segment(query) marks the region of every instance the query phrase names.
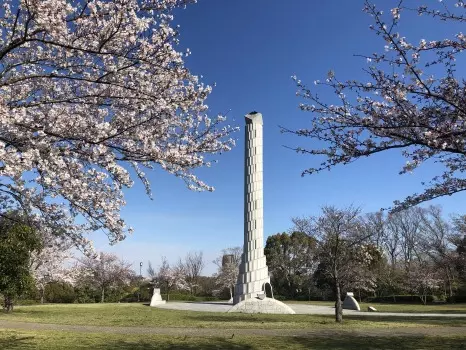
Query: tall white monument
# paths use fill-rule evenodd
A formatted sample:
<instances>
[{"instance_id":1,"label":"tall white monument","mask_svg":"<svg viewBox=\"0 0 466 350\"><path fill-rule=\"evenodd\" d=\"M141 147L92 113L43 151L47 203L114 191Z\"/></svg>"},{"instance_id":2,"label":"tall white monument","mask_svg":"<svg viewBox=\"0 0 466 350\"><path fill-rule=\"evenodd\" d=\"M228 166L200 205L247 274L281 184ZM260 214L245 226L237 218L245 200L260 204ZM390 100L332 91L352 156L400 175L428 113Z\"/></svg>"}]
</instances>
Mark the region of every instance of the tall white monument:
<instances>
[{"instance_id":1,"label":"tall white monument","mask_svg":"<svg viewBox=\"0 0 466 350\"><path fill-rule=\"evenodd\" d=\"M229 312L272 313L294 313L294 311L286 305L272 298L267 298L265 293L267 283L271 289L266 258L264 254L263 226L263 124L262 115L256 111L245 116L246 121L245 134L245 167L244 202L244 243L241 263L233 301L234 306Z\"/></svg>"},{"instance_id":2,"label":"tall white monument","mask_svg":"<svg viewBox=\"0 0 466 350\"><path fill-rule=\"evenodd\" d=\"M254 298L264 293L266 283L270 283L263 246L263 138L263 125L262 114L253 112L245 116L246 121L245 134L245 161L244 206L244 242L242 259L233 302L235 304L247 299Z\"/></svg>"}]
</instances>

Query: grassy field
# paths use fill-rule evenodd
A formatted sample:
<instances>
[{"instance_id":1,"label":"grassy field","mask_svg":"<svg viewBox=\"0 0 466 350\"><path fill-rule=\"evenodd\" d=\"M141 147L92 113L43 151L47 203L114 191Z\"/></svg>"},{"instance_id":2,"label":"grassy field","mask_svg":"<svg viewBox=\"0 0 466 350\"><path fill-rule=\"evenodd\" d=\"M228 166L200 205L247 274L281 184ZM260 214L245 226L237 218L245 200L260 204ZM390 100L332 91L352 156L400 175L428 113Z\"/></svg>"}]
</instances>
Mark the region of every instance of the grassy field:
<instances>
[{"instance_id":1,"label":"grassy field","mask_svg":"<svg viewBox=\"0 0 466 350\"><path fill-rule=\"evenodd\" d=\"M332 316L310 315L259 315L194 312L158 309L136 304L72 304L68 305L42 305L17 307L12 314L0 313L0 320L15 322L25 322L25 329L0 329L0 349L117 349L258 349L450 349L466 349L466 318L435 318L387 317L379 316L374 319L357 316L345 317L343 324L335 324ZM28 322L44 324L74 325L70 328L37 329L32 323L30 329ZM177 333L170 335L157 335L157 329L177 329ZM111 331L84 328L83 326L110 326ZM314 332L311 336L302 334L310 331ZM201 332L211 332L207 335L201 336ZM135 332L142 329L147 331L143 333ZM269 332L272 336L266 336L264 332ZM245 332L252 328L253 333Z\"/></svg>"},{"instance_id":2,"label":"grassy field","mask_svg":"<svg viewBox=\"0 0 466 350\"><path fill-rule=\"evenodd\" d=\"M376 303L366 303L362 302L364 303L360 303L361 311L367 311L367 306L372 306L376 308L380 312L420 313L449 313L453 314L458 313L462 313L466 314L466 303L458 304L433 304L429 305L415 304L398 304ZM302 304L300 303L315 305L330 306L334 306L334 302L326 301L285 301L285 303L290 304Z\"/></svg>"},{"instance_id":3,"label":"grassy field","mask_svg":"<svg viewBox=\"0 0 466 350\"><path fill-rule=\"evenodd\" d=\"M236 337L230 338L214 337L208 338L190 337L154 336L114 335L91 333L85 334L65 332L42 331L38 332L28 331L12 331L0 329L0 349L7 350L21 350L44 349L52 350L73 349L116 350L130 349L137 350L160 349L202 349L206 350L221 349L249 350L286 349L316 349L320 350L331 349L337 350L342 349L366 350L373 349L404 349L408 350L421 349L464 349L466 343L464 338L456 337L372 337L368 338L360 337L335 335L330 337L315 337L311 338L289 337Z\"/></svg>"},{"instance_id":4,"label":"grassy field","mask_svg":"<svg viewBox=\"0 0 466 350\"><path fill-rule=\"evenodd\" d=\"M66 304L23 306L16 307L12 314L0 313L0 319L27 322L79 325L114 326L184 327L215 328L292 329L321 328L331 328L335 327L352 328L416 327L420 324L427 326L445 325L460 326L466 325L466 318L447 319L423 318L388 317L378 316L376 321L372 318L361 316L345 316L346 321L341 325L335 325L333 316L319 315L283 315L235 314L170 310L153 308L139 304L128 304Z\"/></svg>"}]
</instances>

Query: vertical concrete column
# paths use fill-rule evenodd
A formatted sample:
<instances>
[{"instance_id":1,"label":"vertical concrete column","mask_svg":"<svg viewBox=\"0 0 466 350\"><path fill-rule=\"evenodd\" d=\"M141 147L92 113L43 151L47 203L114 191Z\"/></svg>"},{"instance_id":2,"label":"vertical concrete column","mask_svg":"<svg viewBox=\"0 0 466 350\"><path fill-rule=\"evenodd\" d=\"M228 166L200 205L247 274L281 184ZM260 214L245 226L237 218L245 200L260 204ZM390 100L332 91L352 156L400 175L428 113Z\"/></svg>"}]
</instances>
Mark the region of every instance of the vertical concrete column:
<instances>
[{"instance_id":1,"label":"vertical concrete column","mask_svg":"<svg viewBox=\"0 0 466 350\"><path fill-rule=\"evenodd\" d=\"M253 112L245 116L246 123L245 132L245 162L244 207L244 242L242 258L237 284L235 289L234 304L247 299L255 297L263 292L263 287L265 283L270 283L263 246L263 137L262 133L263 125L262 114Z\"/></svg>"}]
</instances>

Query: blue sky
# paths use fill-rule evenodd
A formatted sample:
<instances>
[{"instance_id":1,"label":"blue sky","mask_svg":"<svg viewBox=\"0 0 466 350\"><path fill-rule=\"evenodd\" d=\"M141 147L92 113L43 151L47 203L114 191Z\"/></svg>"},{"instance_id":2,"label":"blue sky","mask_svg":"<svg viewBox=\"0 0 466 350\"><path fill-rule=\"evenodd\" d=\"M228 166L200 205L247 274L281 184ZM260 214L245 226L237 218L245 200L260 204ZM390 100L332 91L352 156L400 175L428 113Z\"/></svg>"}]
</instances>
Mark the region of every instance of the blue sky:
<instances>
[{"instance_id":1,"label":"blue sky","mask_svg":"<svg viewBox=\"0 0 466 350\"><path fill-rule=\"evenodd\" d=\"M310 84L317 79L324 79L331 68L339 78L364 79L362 69L366 64L365 60L354 55L381 52L385 43L370 31L371 18L362 12L363 0L330 0L324 1L296 0L200 0L197 4L177 13L175 22L181 25L180 49L190 48L192 54L187 60L187 65L195 75L203 75L205 84L217 84L207 102L212 115L228 112L229 123L240 126L242 130L236 134L237 146L233 151L218 157L219 163L197 173L217 190L212 193L191 193L180 180L157 170L149 174L155 200L148 199L140 183L127 192L127 205L123 210L123 216L135 230L133 235L117 245L109 248L105 235L97 233L92 236L98 249L113 252L133 263L138 272L139 260L144 263L143 274L149 259L156 267L165 255L173 263L191 250L203 250L207 263L204 274L208 275L216 271L211 262L223 248L242 245L243 235L243 116L253 110L261 111L264 119L264 212L265 236L285 231L290 227L290 217L317 214L322 205L346 206L352 204L361 207L364 212L375 211L422 188L419 182L429 180L438 168L434 165L423 166L413 174L399 176L398 172L406 160L396 152L383 154L323 173L304 177L300 176L302 170L319 163L319 159L297 154L283 146L311 145L312 141L281 134L278 125L290 128L306 127L311 115L297 110L301 100L295 96L296 88L289 76L296 74L301 80ZM401 28L408 38L438 38L444 33L453 34L444 23L433 26L412 15ZM435 201L443 206L446 214L460 211L466 197L460 194L455 196ZM395 1L379 1L375 2L388 13Z\"/></svg>"}]
</instances>

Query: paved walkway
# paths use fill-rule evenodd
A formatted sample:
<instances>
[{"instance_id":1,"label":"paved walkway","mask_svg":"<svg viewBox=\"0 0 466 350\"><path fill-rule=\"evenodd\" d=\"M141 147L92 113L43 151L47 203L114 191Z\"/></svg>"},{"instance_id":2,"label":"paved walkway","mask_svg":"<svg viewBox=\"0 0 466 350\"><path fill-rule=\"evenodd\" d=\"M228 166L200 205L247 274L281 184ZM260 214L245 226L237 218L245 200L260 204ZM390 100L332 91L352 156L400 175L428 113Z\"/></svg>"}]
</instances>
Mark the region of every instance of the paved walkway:
<instances>
[{"instance_id":1,"label":"paved walkway","mask_svg":"<svg viewBox=\"0 0 466 350\"><path fill-rule=\"evenodd\" d=\"M178 310L213 312L227 312L232 306L232 304L217 302L169 302L165 304L157 306L158 308ZM372 316L375 317L388 316L401 317L427 317L466 318L466 314L426 313L406 313L384 312L385 313L377 312L369 312L349 310L344 310L344 315ZM323 306L304 304L291 304L290 302L289 306L298 314L329 315L334 315L335 312L333 307L329 306Z\"/></svg>"},{"instance_id":2,"label":"paved walkway","mask_svg":"<svg viewBox=\"0 0 466 350\"><path fill-rule=\"evenodd\" d=\"M202 337L231 337L235 335L250 336L274 336L297 337L333 337L339 335L343 336L346 335L366 337L395 336L465 336L466 332L466 327L445 327L441 326L431 327L408 327L360 329L339 330L331 329L232 329L180 327L181 328L171 327L166 328L156 327L126 327L66 325L34 323L0 320L0 329L35 331L41 330L62 331L85 333L129 334L141 334Z\"/></svg>"}]
</instances>

